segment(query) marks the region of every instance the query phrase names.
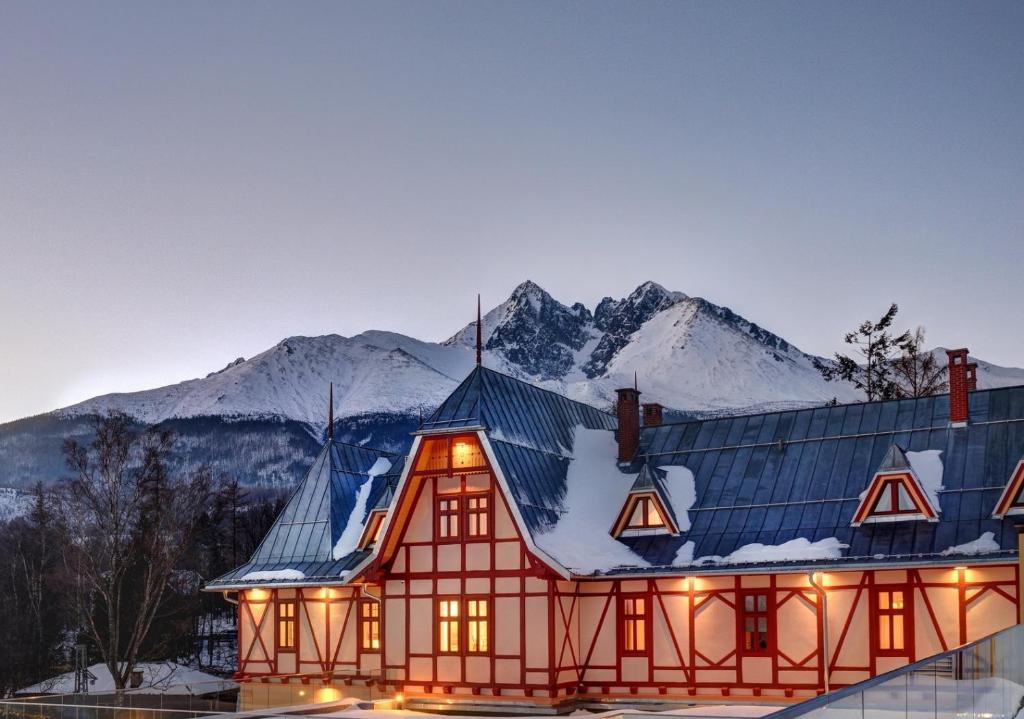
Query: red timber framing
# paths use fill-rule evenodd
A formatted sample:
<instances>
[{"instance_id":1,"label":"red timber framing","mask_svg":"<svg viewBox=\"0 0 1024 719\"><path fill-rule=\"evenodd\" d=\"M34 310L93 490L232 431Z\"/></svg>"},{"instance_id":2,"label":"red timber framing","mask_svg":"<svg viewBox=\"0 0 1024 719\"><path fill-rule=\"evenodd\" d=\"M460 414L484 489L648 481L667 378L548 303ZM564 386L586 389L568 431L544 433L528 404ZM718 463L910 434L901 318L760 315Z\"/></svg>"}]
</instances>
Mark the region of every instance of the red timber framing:
<instances>
[{"instance_id":1,"label":"red timber framing","mask_svg":"<svg viewBox=\"0 0 1024 719\"><path fill-rule=\"evenodd\" d=\"M916 477L911 472L886 472L876 474L864 495L854 515L852 526L858 526L865 522L911 520L921 518L930 521L937 521L938 515Z\"/></svg>"},{"instance_id":2,"label":"red timber framing","mask_svg":"<svg viewBox=\"0 0 1024 719\"><path fill-rule=\"evenodd\" d=\"M1024 487L1024 459L1021 459L1017 464L993 512L993 518L1000 519L1008 515L1024 514L1024 495L1022 491Z\"/></svg>"},{"instance_id":3,"label":"red timber framing","mask_svg":"<svg viewBox=\"0 0 1024 719\"><path fill-rule=\"evenodd\" d=\"M823 659L822 600L806 573L564 579L534 552L475 433L420 437L370 564L361 569L357 585L243 590L239 592L240 672L246 679L291 674L322 676L341 670L369 674L381 668L386 690L410 697L556 703L575 697L793 697L814 695L823 689L826 666L831 687L849 684L983 636L1016 622L1018 611L1018 565L930 566L821 572L814 580L827 592L830 657ZM361 651L360 600L379 596L380 651ZM292 653L278 651L275 602L295 601L296 650ZM448 527L458 527L458 540L439 536L438 508L454 515ZM458 641L442 652L441 620L453 622ZM891 640L897 608L904 623L902 649ZM470 537L470 498L488 498L485 506L475 503L477 533ZM877 619L882 595L887 597L888 624ZM894 592L898 592L903 608L893 607ZM451 600L443 614L439 604Z\"/></svg>"}]
</instances>

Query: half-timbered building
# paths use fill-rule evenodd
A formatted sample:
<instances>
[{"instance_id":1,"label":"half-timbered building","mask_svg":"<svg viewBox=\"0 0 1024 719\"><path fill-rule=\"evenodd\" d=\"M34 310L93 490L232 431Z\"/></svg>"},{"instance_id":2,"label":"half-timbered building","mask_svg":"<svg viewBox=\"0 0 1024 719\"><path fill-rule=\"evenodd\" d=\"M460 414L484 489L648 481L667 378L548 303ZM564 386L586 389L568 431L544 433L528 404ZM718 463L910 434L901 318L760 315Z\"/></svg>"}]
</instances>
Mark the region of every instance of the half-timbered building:
<instances>
[{"instance_id":1,"label":"half-timbered building","mask_svg":"<svg viewBox=\"0 0 1024 719\"><path fill-rule=\"evenodd\" d=\"M616 412L605 412L479 365L418 430L405 457L329 441L251 561L208 585L239 605L239 681L266 689L249 703L274 702L267 687L308 686L310 699L387 693L429 707L516 703L567 709L578 699L658 703L729 697L744 701L805 697L860 680L975 639L1019 621L1018 514L1024 513L1024 387L977 391L965 349L951 352L949 395L667 423L658 404L640 404L636 388L621 389Z\"/></svg>"}]
</instances>

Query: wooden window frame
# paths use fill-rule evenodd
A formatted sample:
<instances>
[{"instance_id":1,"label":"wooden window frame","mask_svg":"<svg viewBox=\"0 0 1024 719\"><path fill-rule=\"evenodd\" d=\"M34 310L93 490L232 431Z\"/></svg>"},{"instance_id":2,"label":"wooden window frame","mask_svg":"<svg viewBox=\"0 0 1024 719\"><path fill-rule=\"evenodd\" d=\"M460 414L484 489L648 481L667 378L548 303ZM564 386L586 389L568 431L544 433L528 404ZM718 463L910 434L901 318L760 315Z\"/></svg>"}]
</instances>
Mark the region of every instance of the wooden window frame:
<instances>
[{"instance_id":1,"label":"wooden window frame","mask_svg":"<svg viewBox=\"0 0 1024 719\"><path fill-rule=\"evenodd\" d=\"M298 598L279 599L275 600L275 647L278 653L298 653ZM284 644L283 628L286 624L290 626L291 632L291 643ZM286 614L283 609L290 606L290 613Z\"/></svg>"},{"instance_id":2,"label":"wooden window frame","mask_svg":"<svg viewBox=\"0 0 1024 719\"><path fill-rule=\"evenodd\" d=\"M876 656L892 656L899 657L914 656L913 645L914 640L913 625L913 600L912 587L908 585L884 585L874 587L871 596L872 635L871 644ZM896 635L892 618L899 615L902 620L902 630L903 648L882 648L881 636L883 625L882 616L888 617L889 639L891 645ZM892 594L899 591L902 595L902 606L898 608L892 608L893 600ZM881 609L881 600L883 595L889 595L889 608Z\"/></svg>"},{"instance_id":3,"label":"wooden window frame","mask_svg":"<svg viewBox=\"0 0 1024 719\"><path fill-rule=\"evenodd\" d=\"M464 654L464 647L462 627L463 617L462 597L457 595L438 596L435 605L435 632L436 652L437 656L459 656ZM454 650L450 648L451 632L448 633L449 643L449 649L442 649L442 642L443 630L446 624L453 624L455 629L456 645ZM454 602L456 609L456 614L454 618L442 615L442 607L450 602Z\"/></svg>"},{"instance_id":4,"label":"wooden window frame","mask_svg":"<svg viewBox=\"0 0 1024 719\"><path fill-rule=\"evenodd\" d=\"M463 534L464 530L463 523L464 494L458 493L438 494L435 498L434 540L439 544L458 543L464 540ZM442 529L442 525L454 526L456 535L444 535ZM442 503L455 502L455 509L442 509ZM454 522L444 521L454 516Z\"/></svg>"},{"instance_id":5,"label":"wooden window frame","mask_svg":"<svg viewBox=\"0 0 1024 719\"><path fill-rule=\"evenodd\" d=\"M461 433L448 435L426 437L418 453L412 466L411 474L419 476L453 476L484 473L490 471L488 461L481 442L478 436L472 433ZM454 451L455 445L460 442L468 442L477 446L482 463L478 465L471 465L456 467L454 463ZM418 467L432 442L446 442L445 451L446 458L444 466L422 469Z\"/></svg>"},{"instance_id":6,"label":"wooden window frame","mask_svg":"<svg viewBox=\"0 0 1024 719\"><path fill-rule=\"evenodd\" d=\"M463 600L464 609L462 616L464 627L463 633L465 638L465 654L475 656L490 656L493 652L493 603L488 595L464 595ZM476 623L478 631L481 621L484 625L485 649L472 649L471 644L470 626ZM470 615L470 603L478 603L483 602L485 609L485 615Z\"/></svg>"},{"instance_id":7,"label":"wooden window frame","mask_svg":"<svg viewBox=\"0 0 1024 719\"><path fill-rule=\"evenodd\" d=\"M775 611L774 592L768 587L754 588L739 591L737 599L737 648L740 655L746 657L759 657L770 656L776 653ZM765 646L751 649L746 647L746 623L748 619L753 619L755 636L761 636L761 631L756 627L759 619L765 619L765 629L763 633ZM758 609L758 597L765 597L765 609ZM753 610L746 610L746 601L748 597L752 599Z\"/></svg>"},{"instance_id":8,"label":"wooden window frame","mask_svg":"<svg viewBox=\"0 0 1024 719\"><path fill-rule=\"evenodd\" d=\"M924 514L916 502L913 494L906 486L906 480L900 477L884 479L867 517L886 517ZM899 509L900 488L902 487L914 506L909 509ZM878 506L887 492L890 494L890 510L878 510Z\"/></svg>"},{"instance_id":9,"label":"wooden window frame","mask_svg":"<svg viewBox=\"0 0 1024 719\"><path fill-rule=\"evenodd\" d=\"M667 529L667 525L661 509L657 505L650 496L641 496L635 498L629 508L626 525L622 529L627 530ZM652 524L648 522L650 508L653 503L656 514L661 518L660 524ZM641 525L632 524L632 518L635 513L637 505L642 505L642 510Z\"/></svg>"},{"instance_id":10,"label":"wooden window frame","mask_svg":"<svg viewBox=\"0 0 1024 719\"><path fill-rule=\"evenodd\" d=\"M372 599L361 598L358 603L359 615L359 642L361 654L379 654L381 650L382 635L380 629L381 625L380 620L380 602ZM367 628L369 628L371 643L374 625L376 625L377 647L367 646ZM369 609L369 614L365 611Z\"/></svg>"},{"instance_id":11,"label":"wooden window frame","mask_svg":"<svg viewBox=\"0 0 1024 719\"><path fill-rule=\"evenodd\" d=\"M479 541L487 541L491 539L494 527L493 514L494 503L492 490L465 492L460 494L464 501L460 506L464 515L464 541L468 542ZM482 516L485 518L487 531L481 534L471 534L471 519L474 515L478 517ZM486 507L482 509L471 509L470 504L472 500L486 500Z\"/></svg>"},{"instance_id":12,"label":"wooden window frame","mask_svg":"<svg viewBox=\"0 0 1024 719\"><path fill-rule=\"evenodd\" d=\"M649 592L624 592L619 594L618 601L618 620L617 624L618 652L620 657L650 657L653 636L651 614L651 596ZM627 613L629 602L643 601L643 612L636 612L634 603L633 610ZM636 649L637 639L643 637L643 648ZM633 637L634 649L626 648L629 642L627 637ZM642 630L638 631L636 624L639 621L643 622Z\"/></svg>"}]
</instances>

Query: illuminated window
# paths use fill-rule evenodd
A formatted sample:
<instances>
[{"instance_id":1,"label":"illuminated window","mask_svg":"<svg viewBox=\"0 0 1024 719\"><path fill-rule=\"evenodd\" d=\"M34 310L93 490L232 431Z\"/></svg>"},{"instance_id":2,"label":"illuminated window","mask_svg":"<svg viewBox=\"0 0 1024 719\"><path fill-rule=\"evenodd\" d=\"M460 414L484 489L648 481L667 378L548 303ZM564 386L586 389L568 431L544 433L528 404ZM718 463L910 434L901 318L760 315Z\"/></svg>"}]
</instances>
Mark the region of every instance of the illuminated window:
<instances>
[{"instance_id":1,"label":"illuminated window","mask_svg":"<svg viewBox=\"0 0 1024 719\"><path fill-rule=\"evenodd\" d=\"M460 623L459 610L459 599L441 599L438 603L438 649L440 653L458 653L460 649L459 634Z\"/></svg>"},{"instance_id":2,"label":"illuminated window","mask_svg":"<svg viewBox=\"0 0 1024 719\"><path fill-rule=\"evenodd\" d=\"M421 446L415 467L415 472L442 473L450 473L454 470L463 471L472 468L483 468L486 464L481 446L474 436L456 436L454 437L437 437L425 439Z\"/></svg>"},{"instance_id":3,"label":"illuminated window","mask_svg":"<svg viewBox=\"0 0 1024 719\"><path fill-rule=\"evenodd\" d=\"M487 599L466 599L467 651L471 653L486 653L489 649L489 615Z\"/></svg>"},{"instance_id":4,"label":"illuminated window","mask_svg":"<svg viewBox=\"0 0 1024 719\"><path fill-rule=\"evenodd\" d=\"M878 649L880 653L906 654L907 634L908 625L907 616L906 595L903 590L877 590L876 595L876 605Z\"/></svg>"},{"instance_id":5,"label":"illuminated window","mask_svg":"<svg viewBox=\"0 0 1024 719\"><path fill-rule=\"evenodd\" d=\"M621 610L622 644L622 653L628 655L646 655L648 646L647 635L648 626L647 613L647 601L645 595L622 595L620 605Z\"/></svg>"},{"instance_id":6,"label":"illuminated window","mask_svg":"<svg viewBox=\"0 0 1024 719\"><path fill-rule=\"evenodd\" d=\"M742 595L741 627L743 653L748 654L762 654L770 651L771 641L770 636L771 616L769 610L769 594L762 592L746 593Z\"/></svg>"},{"instance_id":7,"label":"illuminated window","mask_svg":"<svg viewBox=\"0 0 1024 719\"><path fill-rule=\"evenodd\" d=\"M438 538L442 540L451 540L459 538L460 497L448 497L442 496L438 499L437 506L437 525L438 529L437 534Z\"/></svg>"},{"instance_id":8,"label":"illuminated window","mask_svg":"<svg viewBox=\"0 0 1024 719\"><path fill-rule=\"evenodd\" d=\"M485 464L482 452L479 444L475 439L467 438L455 438L452 443L452 465L453 469L463 469L469 467L479 467Z\"/></svg>"},{"instance_id":9,"label":"illuminated window","mask_svg":"<svg viewBox=\"0 0 1024 719\"><path fill-rule=\"evenodd\" d=\"M362 651L368 653L380 651L380 604L373 600L360 600L360 634Z\"/></svg>"},{"instance_id":10,"label":"illuminated window","mask_svg":"<svg viewBox=\"0 0 1024 719\"><path fill-rule=\"evenodd\" d=\"M631 529L660 528L666 525L657 506L653 500L649 497L644 496L637 499L626 528Z\"/></svg>"},{"instance_id":11,"label":"illuminated window","mask_svg":"<svg viewBox=\"0 0 1024 719\"><path fill-rule=\"evenodd\" d=\"M467 535L471 537L484 537L489 535L489 497L485 495L481 496L470 496L466 498L467 510Z\"/></svg>"},{"instance_id":12,"label":"illuminated window","mask_svg":"<svg viewBox=\"0 0 1024 719\"><path fill-rule=\"evenodd\" d=\"M281 649L294 649L296 645L295 623L296 609L296 604L294 600L281 600L277 603L278 621L278 647Z\"/></svg>"},{"instance_id":13,"label":"illuminated window","mask_svg":"<svg viewBox=\"0 0 1024 719\"><path fill-rule=\"evenodd\" d=\"M900 479L893 478L885 481L880 488L878 497L871 511L871 515L919 514L921 510L908 493L905 483Z\"/></svg>"}]
</instances>

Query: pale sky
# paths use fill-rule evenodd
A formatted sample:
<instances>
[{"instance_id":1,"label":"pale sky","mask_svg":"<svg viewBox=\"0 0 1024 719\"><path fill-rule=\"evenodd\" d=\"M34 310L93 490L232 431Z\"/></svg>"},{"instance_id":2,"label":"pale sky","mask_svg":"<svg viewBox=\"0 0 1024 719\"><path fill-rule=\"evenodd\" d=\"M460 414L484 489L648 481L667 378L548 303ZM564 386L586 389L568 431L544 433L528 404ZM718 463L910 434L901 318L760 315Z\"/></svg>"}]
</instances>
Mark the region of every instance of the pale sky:
<instances>
[{"instance_id":1,"label":"pale sky","mask_svg":"<svg viewBox=\"0 0 1024 719\"><path fill-rule=\"evenodd\" d=\"M442 340L471 318L478 290L490 307L529 277L566 303L623 295L646 279L723 304L815 354L840 350L842 333L898 301L903 324L925 324L930 343L961 347L997 364L1024 366L1024 3L1017 2L467 3L50 2L0 2L0 421L50 410L100 393L148 388L206 374L295 334L354 334L371 327Z\"/></svg>"}]
</instances>

